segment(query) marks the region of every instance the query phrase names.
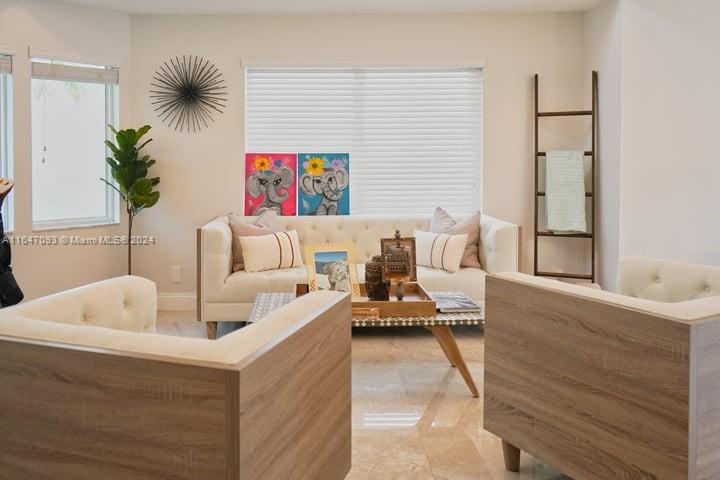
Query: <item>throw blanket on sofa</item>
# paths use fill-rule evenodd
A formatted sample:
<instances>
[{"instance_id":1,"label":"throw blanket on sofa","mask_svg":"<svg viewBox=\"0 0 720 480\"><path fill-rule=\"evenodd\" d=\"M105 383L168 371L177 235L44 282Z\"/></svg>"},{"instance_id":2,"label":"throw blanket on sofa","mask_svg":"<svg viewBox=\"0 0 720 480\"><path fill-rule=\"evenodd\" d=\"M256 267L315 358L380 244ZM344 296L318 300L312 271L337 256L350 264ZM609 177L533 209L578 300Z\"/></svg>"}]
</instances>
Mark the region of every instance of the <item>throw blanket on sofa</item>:
<instances>
[{"instance_id":1,"label":"throw blanket on sofa","mask_svg":"<svg viewBox=\"0 0 720 480\"><path fill-rule=\"evenodd\" d=\"M546 203L547 229L556 232L587 232L585 205L584 158L584 151L549 151L546 158L547 162L546 171Z\"/></svg>"}]
</instances>

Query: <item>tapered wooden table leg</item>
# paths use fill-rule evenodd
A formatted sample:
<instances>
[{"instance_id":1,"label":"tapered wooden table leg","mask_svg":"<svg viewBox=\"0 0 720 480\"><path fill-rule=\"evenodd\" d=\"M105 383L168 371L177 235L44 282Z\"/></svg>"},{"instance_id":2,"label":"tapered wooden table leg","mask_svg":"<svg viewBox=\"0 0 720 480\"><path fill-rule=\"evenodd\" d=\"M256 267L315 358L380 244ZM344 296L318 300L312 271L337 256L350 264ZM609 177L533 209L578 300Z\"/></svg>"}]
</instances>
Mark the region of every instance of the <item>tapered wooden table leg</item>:
<instances>
[{"instance_id":1,"label":"tapered wooden table leg","mask_svg":"<svg viewBox=\"0 0 720 480\"><path fill-rule=\"evenodd\" d=\"M213 339L213 340L217 338L217 322L206 322L207 336L208 339Z\"/></svg>"},{"instance_id":2,"label":"tapered wooden table leg","mask_svg":"<svg viewBox=\"0 0 720 480\"><path fill-rule=\"evenodd\" d=\"M464 379L474 398L479 398L479 393L474 381L469 371L451 330L449 326L430 326L425 328L431 331L435 338L438 342L452 366L456 366Z\"/></svg>"},{"instance_id":3,"label":"tapered wooden table leg","mask_svg":"<svg viewBox=\"0 0 720 480\"><path fill-rule=\"evenodd\" d=\"M505 467L508 471L517 472L519 471L520 463L520 449L509 443L503 440L502 445Z\"/></svg>"}]
</instances>

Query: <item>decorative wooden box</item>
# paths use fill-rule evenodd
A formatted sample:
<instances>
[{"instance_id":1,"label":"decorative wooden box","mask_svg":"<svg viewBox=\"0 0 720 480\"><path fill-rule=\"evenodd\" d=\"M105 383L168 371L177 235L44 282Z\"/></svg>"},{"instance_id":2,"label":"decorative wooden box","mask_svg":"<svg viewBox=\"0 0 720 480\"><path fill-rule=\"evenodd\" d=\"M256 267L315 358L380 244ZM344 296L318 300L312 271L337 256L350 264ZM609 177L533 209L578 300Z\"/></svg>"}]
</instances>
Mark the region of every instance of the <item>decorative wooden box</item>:
<instances>
[{"instance_id":1,"label":"decorative wooden box","mask_svg":"<svg viewBox=\"0 0 720 480\"><path fill-rule=\"evenodd\" d=\"M366 296L365 283L360 283L361 297L352 300L352 309L377 309L379 313L379 318L398 317L435 317L436 313L436 304L419 283L405 283L405 296L403 300L399 301L395 299L395 286L390 287L390 301L370 301ZM308 284L298 284L296 287L296 295L300 296L308 292Z\"/></svg>"}]
</instances>

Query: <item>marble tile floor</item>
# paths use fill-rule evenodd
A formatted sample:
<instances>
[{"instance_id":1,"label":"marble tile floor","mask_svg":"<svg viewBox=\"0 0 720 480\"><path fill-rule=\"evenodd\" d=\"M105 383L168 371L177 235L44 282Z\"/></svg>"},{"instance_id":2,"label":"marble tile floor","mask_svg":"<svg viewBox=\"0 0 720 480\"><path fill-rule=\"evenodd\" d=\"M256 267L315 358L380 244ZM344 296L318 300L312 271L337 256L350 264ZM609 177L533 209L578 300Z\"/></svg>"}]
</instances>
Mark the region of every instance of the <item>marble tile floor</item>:
<instances>
[{"instance_id":1,"label":"marble tile floor","mask_svg":"<svg viewBox=\"0 0 720 480\"><path fill-rule=\"evenodd\" d=\"M520 473L505 472L500 440L482 428L482 397L474 400L456 369L451 368L431 333L420 328L374 328L353 330L353 399L352 414L353 436L353 467L346 480L465 480L476 479L499 480L563 480L567 478L528 455L522 453ZM469 368L481 390L483 381L483 330L477 327L455 327L454 332ZM158 334L205 337L204 326L193 321L193 312L159 312ZM219 327L219 335L230 331L237 326L229 324Z\"/></svg>"}]
</instances>

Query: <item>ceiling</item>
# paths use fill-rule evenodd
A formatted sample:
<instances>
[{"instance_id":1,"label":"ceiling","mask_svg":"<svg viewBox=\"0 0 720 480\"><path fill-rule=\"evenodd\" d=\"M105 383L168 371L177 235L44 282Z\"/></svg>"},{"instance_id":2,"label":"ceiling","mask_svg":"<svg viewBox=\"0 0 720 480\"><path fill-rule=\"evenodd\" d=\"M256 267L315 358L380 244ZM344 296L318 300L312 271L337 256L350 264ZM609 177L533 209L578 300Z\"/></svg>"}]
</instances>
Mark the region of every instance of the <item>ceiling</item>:
<instances>
[{"instance_id":1,"label":"ceiling","mask_svg":"<svg viewBox=\"0 0 720 480\"><path fill-rule=\"evenodd\" d=\"M488 12L562 12L585 11L603 0L61 0L65 2L98 7L136 14L329 14L352 13L442 13Z\"/></svg>"}]
</instances>

